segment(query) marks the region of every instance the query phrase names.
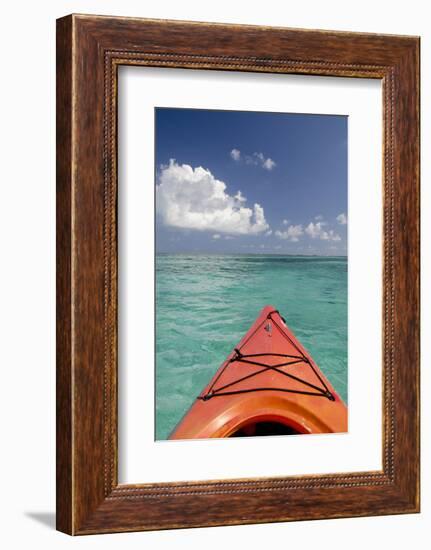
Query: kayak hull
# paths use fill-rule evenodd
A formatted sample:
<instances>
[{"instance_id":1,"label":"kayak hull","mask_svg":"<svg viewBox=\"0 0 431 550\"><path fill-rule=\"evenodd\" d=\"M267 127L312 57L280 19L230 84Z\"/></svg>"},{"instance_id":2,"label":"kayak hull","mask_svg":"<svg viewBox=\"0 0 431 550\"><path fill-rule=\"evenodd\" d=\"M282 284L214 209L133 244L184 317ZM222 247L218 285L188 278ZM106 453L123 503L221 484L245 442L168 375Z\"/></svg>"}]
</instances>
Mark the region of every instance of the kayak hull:
<instances>
[{"instance_id":1,"label":"kayak hull","mask_svg":"<svg viewBox=\"0 0 431 550\"><path fill-rule=\"evenodd\" d=\"M171 434L168 439L222 438L240 436L287 434L338 433L347 431L347 407L309 354L296 338L278 312L271 306L266 306L244 337L223 363Z\"/></svg>"}]
</instances>

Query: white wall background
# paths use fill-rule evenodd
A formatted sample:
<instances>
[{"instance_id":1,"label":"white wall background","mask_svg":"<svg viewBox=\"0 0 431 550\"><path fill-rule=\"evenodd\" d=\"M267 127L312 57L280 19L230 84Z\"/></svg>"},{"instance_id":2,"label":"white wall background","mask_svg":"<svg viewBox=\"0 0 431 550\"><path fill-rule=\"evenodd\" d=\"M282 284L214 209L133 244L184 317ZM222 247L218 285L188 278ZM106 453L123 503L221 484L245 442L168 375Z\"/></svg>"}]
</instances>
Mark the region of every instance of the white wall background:
<instances>
[{"instance_id":1,"label":"white wall background","mask_svg":"<svg viewBox=\"0 0 431 550\"><path fill-rule=\"evenodd\" d=\"M236 544L256 548L270 545L299 546L305 550L314 548L349 549L384 546L393 549L426 547L425 539L431 521L430 430L431 400L425 391L422 408L422 514L418 515L204 529L71 538L54 531L55 367L55 274L55 19L71 12L166 18L419 35L422 39L422 224L423 260L422 264L423 334L429 334L431 327L431 263L430 258L431 212L430 165L426 152L431 150L430 98L431 94L431 35L427 2L418 0L403 1L393 0L349 2L338 0L304 0L294 2L270 0L260 2L221 0L215 2L162 0L142 2L135 0L58 0L39 3L16 0L3 4L0 38L2 45L2 80L0 90L1 169L0 230L0 327L1 357L0 413L1 441L0 540L4 548L38 547L46 549L71 547L88 548L160 548L175 547L200 548L232 547ZM429 369L431 355L430 338L423 338L422 387L429 388L431 381Z\"/></svg>"}]
</instances>

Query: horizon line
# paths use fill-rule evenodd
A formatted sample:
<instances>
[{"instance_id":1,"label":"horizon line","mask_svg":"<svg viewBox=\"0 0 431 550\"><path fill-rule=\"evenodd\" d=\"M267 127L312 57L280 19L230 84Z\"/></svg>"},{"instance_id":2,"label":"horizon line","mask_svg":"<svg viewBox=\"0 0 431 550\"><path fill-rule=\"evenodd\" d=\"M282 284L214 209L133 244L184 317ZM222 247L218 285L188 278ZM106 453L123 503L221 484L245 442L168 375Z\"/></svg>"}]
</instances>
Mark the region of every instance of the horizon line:
<instances>
[{"instance_id":1,"label":"horizon line","mask_svg":"<svg viewBox=\"0 0 431 550\"><path fill-rule=\"evenodd\" d=\"M333 257L348 258L348 254L314 254L292 253L284 253L270 252L266 253L246 252L224 252L226 253L218 252L198 252L194 251L188 252L174 252L157 251L154 255L194 255L217 256L234 256L238 255L269 256L293 256L316 257Z\"/></svg>"}]
</instances>

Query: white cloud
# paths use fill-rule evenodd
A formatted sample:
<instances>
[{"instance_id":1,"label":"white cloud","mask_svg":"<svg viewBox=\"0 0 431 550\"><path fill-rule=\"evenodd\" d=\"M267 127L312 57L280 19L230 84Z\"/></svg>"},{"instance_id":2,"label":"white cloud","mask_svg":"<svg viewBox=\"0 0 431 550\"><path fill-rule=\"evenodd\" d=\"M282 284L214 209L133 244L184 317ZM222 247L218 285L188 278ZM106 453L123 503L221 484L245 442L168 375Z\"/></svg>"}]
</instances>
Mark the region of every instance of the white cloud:
<instances>
[{"instance_id":1,"label":"white cloud","mask_svg":"<svg viewBox=\"0 0 431 550\"><path fill-rule=\"evenodd\" d=\"M336 218L336 219L340 225L346 225L347 223L347 217L345 213L340 213Z\"/></svg>"},{"instance_id":2,"label":"white cloud","mask_svg":"<svg viewBox=\"0 0 431 550\"><path fill-rule=\"evenodd\" d=\"M260 152L254 152L252 156L246 158L248 159L250 164L260 165L265 169L269 171L271 171L276 165L275 161L274 161L270 158L265 158L265 156Z\"/></svg>"},{"instance_id":3,"label":"white cloud","mask_svg":"<svg viewBox=\"0 0 431 550\"><path fill-rule=\"evenodd\" d=\"M275 237L293 242L298 242L300 238L305 234L312 239L317 239L325 241L341 241L341 237L331 229L325 230L324 227L328 224L322 220L318 222L310 222L305 228L302 224L294 225L289 225L286 230L279 230L275 231ZM289 223L288 220L283 220L283 225L285 226Z\"/></svg>"},{"instance_id":4,"label":"white cloud","mask_svg":"<svg viewBox=\"0 0 431 550\"><path fill-rule=\"evenodd\" d=\"M238 161L239 161L241 157L241 151L235 148L231 150L230 155L233 160Z\"/></svg>"},{"instance_id":5,"label":"white cloud","mask_svg":"<svg viewBox=\"0 0 431 550\"><path fill-rule=\"evenodd\" d=\"M323 230L322 228L322 224L323 223L319 222L315 224L311 221L307 227L306 227L305 231L312 239L320 237L321 234Z\"/></svg>"},{"instance_id":6,"label":"white cloud","mask_svg":"<svg viewBox=\"0 0 431 550\"><path fill-rule=\"evenodd\" d=\"M323 220L323 215L319 215L321 214L317 215L316 215L314 219L317 221L319 221Z\"/></svg>"},{"instance_id":7,"label":"white cloud","mask_svg":"<svg viewBox=\"0 0 431 550\"><path fill-rule=\"evenodd\" d=\"M275 160L274 162L271 158L267 158L263 163L263 168L269 171L271 171L276 165Z\"/></svg>"},{"instance_id":8,"label":"white cloud","mask_svg":"<svg viewBox=\"0 0 431 550\"><path fill-rule=\"evenodd\" d=\"M305 233L313 239L317 239L329 241L340 241L341 237L332 230L327 231L323 229L324 222L318 222L316 223L310 222L308 226L305 229Z\"/></svg>"},{"instance_id":9,"label":"white cloud","mask_svg":"<svg viewBox=\"0 0 431 550\"><path fill-rule=\"evenodd\" d=\"M220 237L220 234L214 234L212 237L213 240L217 240L220 239L221 235Z\"/></svg>"},{"instance_id":10,"label":"white cloud","mask_svg":"<svg viewBox=\"0 0 431 550\"><path fill-rule=\"evenodd\" d=\"M239 202L246 202L247 199L243 196L240 190L239 190L235 196L234 198Z\"/></svg>"},{"instance_id":11,"label":"white cloud","mask_svg":"<svg viewBox=\"0 0 431 550\"><path fill-rule=\"evenodd\" d=\"M292 225L288 227L286 231L282 231L278 230L274 234L279 238L286 240L290 240L292 242L298 242L300 236L302 236L304 232L302 225Z\"/></svg>"},{"instance_id":12,"label":"white cloud","mask_svg":"<svg viewBox=\"0 0 431 550\"><path fill-rule=\"evenodd\" d=\"M267 232L266 230L265 236L271 236L273 232L272 230L268 230Z\"/></svg>"},{"instance_id":13,"label":"white cloud","mask_svg":"<svg viewBox=\"0 0 431 550\"><path fill-rule=\"evenodd\" d=\"M231 158L236 161L239 161L243 158L246 164L251 165L260 166L264 169L270 171L276 166L276 162L269 157L265 157L265 155L261 152L255 152L250 155L246 155L242 157L241 152L237 149L233 149L230 153Z\"/></svg>"},{"instance_id":14,"label":"white cloud","mask_svg":"<svg viewBox=\"0 0 431 550\"><path fill-rule=\"evenodd\" d=\"M222 181L216 179L210 171L202 167L193 168L187 164L178 165L175 160L171 160L168 166L161 170L156 188L156 198L157 212L165 224L172 227L241 235L256 234L264 233L269 230L269 226L265 219L264 210L259 204L255 203L252 209L243 205L247 201L239 191L234 197L226 193L226 184Z\"/></svg>"}]
</instances>

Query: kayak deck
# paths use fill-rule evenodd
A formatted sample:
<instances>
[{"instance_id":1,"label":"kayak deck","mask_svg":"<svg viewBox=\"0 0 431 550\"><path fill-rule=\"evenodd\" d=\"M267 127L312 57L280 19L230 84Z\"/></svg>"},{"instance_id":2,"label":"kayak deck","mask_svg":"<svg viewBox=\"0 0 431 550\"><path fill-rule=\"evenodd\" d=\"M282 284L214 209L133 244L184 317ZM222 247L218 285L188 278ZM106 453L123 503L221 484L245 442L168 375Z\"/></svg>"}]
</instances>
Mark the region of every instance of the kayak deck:
<instances>
[{"instance_id":1,"label":"kayak deck","mask_svg":"<svg viewBox=\"0 0 431 550\"><path fill-rule=\"evenodd\" d=\"M240 342L233 350L172 433L170 439L246 436L260 435L343 432L347 430L347 408L330 383L288 327L278 311L271 306L266 306Z\"/></svg>"}]
</instances>

